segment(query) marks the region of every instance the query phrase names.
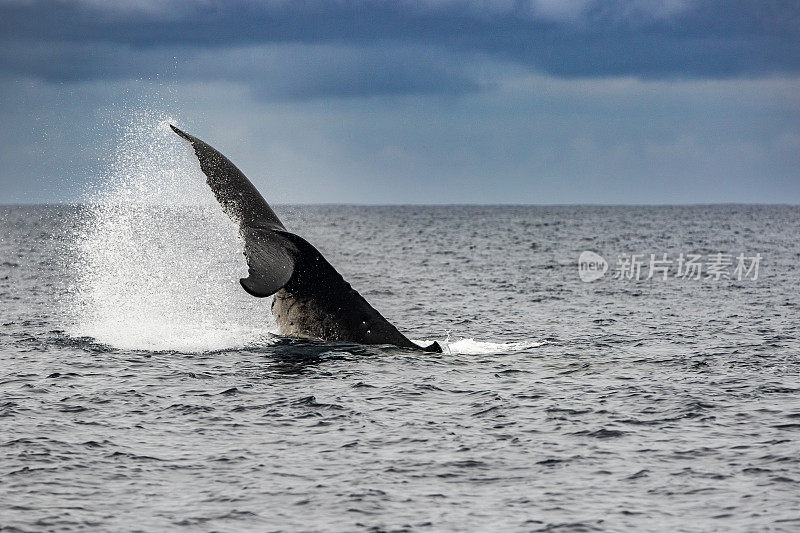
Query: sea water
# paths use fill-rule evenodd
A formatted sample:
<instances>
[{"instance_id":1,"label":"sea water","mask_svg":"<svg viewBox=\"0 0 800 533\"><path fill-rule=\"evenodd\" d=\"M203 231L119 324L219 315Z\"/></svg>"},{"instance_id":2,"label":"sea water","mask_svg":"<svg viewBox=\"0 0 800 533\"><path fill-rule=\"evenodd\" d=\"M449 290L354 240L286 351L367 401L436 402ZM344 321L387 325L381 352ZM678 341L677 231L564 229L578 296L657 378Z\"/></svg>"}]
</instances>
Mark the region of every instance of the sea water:
<instances>
[{"instance_id":1,"label":"sea water","mask_svg":"<svg viewBox=\"0 0 800 533\"><path fill-rule=\"evenodd\" d=\"M413 340L442 343L444 354L287 339L276 335L269 299L250 298L237 284L247 270L235 225L219 211L187 146L177 142L170 159L147 154L170 141L163 123L155 123L144 142L122 145L105 183L80 206L4 206L0 212L0 528L11 531L794 531L800 526L800 342L798 299L800 208L789 206L273 206L288 229L309 239L370 303ZM582 282L577 260L583 251L596 252L608 265L604 276L592 282ZM678 271L691 256L699 256L700 278ZM730 260L725 276L710 275L719 253ZM736 271L739 255L749 268L758 256L758 269Z\"/></svg>"}]
</instances>

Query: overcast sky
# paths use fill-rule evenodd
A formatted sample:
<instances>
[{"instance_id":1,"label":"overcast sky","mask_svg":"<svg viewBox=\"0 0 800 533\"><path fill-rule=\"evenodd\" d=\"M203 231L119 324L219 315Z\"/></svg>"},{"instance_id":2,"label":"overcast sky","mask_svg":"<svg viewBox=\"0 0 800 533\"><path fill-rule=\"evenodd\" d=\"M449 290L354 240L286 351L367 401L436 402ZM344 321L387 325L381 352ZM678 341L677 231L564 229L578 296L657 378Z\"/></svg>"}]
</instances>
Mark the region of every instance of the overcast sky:
<instances>
[{"instance_id":1,"label":"overcast sky","mask_svg":"<svg viewBox=\"0 0 800 533\"><path fill-rule=\"evenodd\" d=\"M217 147L238 165L273 203L340 202L369 203L800 203L800 2L793 0L694 1L690 0L191 0L73 1L0 0L0 203L77 202L113 154L120 132L136 113L170 116L181 127Z\"/></svg>"}]
</instances>

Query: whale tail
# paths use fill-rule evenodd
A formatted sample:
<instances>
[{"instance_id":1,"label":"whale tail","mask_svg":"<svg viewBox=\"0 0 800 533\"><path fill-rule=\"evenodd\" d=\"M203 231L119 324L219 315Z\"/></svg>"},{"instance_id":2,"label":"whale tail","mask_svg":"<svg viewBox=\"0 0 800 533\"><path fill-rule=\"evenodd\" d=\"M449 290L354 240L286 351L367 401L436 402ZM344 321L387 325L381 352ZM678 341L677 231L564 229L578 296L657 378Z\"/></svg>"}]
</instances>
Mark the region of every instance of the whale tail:
<instances>
[{"instance_id":1,"label":"whale tail","mask_svg":"<svg viewBox=\"0 0 800 533\"><path fill-rule=\"evenodd\" d=\"M422 347L422 350L426 352L437 353L442 353L442 349L440 345L437 341L434 341L433 343L426 347Z\"/></svg>"},{"instance_id":2,"label":"whale tail","mask_svg":"<svg viewBox=\"0 0 800 533\"><path fill-rule=\"evenodd\" d=\"M192 145L208 184L225 213L238 223L248 269L248 277L240 280L243 289L254 297L266 297L284 291L273 301L272 310L281 333L316 338L359 342L365 344L388 344L438 353L443 351L437 341L426 347L418 346L403 335L350 286L314 246L301 237L288 231L255 187L237 167L223 155L205 142L170 124L173 131Z\"/></svg>"},{"instance_id":3,"label":"whale tail","mask_svg":"<svg viewBox=\"0 0 800 533\"><path fill-rule=\"evenodd\" d=\"M239 223L242 228L266 228L276 230L286 230L277 216L258 191L242 172L222 154L208 144L170 124L170 128L178 135L189 142L192 146L199 161L202 172L206 175L208 184L226 214Z\"/></svg>"}]
</instances>

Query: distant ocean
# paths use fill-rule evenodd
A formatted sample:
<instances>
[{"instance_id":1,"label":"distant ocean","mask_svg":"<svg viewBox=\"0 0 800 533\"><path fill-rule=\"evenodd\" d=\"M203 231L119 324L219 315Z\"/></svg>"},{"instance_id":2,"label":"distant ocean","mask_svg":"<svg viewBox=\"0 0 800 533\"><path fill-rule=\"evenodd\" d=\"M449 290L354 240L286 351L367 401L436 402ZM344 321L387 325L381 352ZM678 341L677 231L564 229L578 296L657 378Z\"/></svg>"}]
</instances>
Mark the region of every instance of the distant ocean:
<instances>
[{"instance_id":1,"label":"distant ocean","mask_svg":"<svg viewBox=\"0 0 800 533\"><path fill-rule=\"evenodd\" d=\"M149 202L153 179L113 185L100 202L78 206L0 206L0 531L793 531L800 529L800 301L800 208L788 206L597 207L476 206L276 206L286 226L311 241L360 293L412 340L442 342L444 354L414 353L395 348L338 345L275 337L269 299L250 298L237 283L246 270L235 228L211 201L192 206ZM577 259L589 251L600 279L582 282ZM198 177L190 195L207 194Z\"/></svg>"}]
</instances>

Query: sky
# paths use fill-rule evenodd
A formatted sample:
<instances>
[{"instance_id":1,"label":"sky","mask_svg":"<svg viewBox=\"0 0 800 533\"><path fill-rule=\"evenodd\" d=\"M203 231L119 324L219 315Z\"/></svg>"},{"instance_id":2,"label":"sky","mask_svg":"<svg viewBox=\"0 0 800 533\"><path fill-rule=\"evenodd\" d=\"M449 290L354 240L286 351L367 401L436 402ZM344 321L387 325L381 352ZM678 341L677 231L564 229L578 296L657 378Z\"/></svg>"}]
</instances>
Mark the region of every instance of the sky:
<instances>
[{"instance_id":1,"label":"sky","mask_svg":"<svg viewBox=\"0 0 800 533\"><path fill-rule=\"evenodd\" d=\"M791 0L224 0L0 0L0 203L82 202L93 183L101 179L128 125L141 115L165 117L219 149L238 165L272 203L456 204L460 203L575 204L800 203L800 2Z\"/></svg>"}]
</instances>

